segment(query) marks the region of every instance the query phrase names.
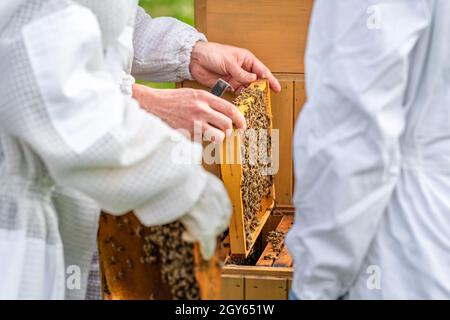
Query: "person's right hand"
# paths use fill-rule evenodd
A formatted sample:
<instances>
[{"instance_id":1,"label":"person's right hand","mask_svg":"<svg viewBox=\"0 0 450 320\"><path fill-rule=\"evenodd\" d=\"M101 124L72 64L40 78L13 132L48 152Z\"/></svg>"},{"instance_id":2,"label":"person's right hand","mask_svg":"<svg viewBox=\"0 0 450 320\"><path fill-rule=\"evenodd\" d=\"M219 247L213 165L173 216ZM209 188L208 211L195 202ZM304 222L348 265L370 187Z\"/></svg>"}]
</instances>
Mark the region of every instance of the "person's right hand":
<instances>
[{"instance_id":1,"label":"person's right hand","mask_svg":"<svg viewBox=\"0 0 450 320\"><path fill-rule=\"evenodd\" d=\"M163 90L150 88L145 86L137 84L133 86L133 97L138 101L142 108L159 117L175 129L183 129L188 131L193 138L194 130L194 122L197 121L201 124L202 133L208 132L208 136L212 136L214 141L218 142L224 140L226 131L233 128L233 122L238 129L245 129L246 125L244 116L240 113L234 105L223 99L215 96L206 91L186 88L178 89L169 89Z\"/></svg>"},{"instance_id":2,"label":"person's right hand","mask_svg":"<svg viewBox=\"0 0 450 320\"><path fill-rule=\"evenodd\" d=\"M184 240L190 242L198 242L203 259L208 260L212 258L215 252L217 238L228 226L232 210L231 204L226 190L222 182L216 177L208 173L208 182L199 200L189 212L180 219L186 229L183 235Z\"/></svg>"}]
</instances>

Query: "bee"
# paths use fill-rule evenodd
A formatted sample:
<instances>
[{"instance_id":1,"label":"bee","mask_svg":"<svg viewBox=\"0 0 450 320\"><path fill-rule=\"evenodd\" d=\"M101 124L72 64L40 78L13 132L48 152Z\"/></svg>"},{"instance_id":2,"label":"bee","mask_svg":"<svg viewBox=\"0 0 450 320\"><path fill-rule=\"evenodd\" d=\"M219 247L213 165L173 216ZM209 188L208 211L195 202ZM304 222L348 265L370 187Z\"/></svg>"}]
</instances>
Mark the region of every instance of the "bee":
<instances>
[{"instance_id":1,"label":"bee","mask_svg":"<svg viewBox=\"0 0 450 320\"><path fill-rule=\"evenodd\" d=\"M139 225L139 226L136 227L134 231L136 236L139 238L143 237L142 236L143 231L143 227Z\"/></svg>"},{"instance_id":2,"label":"bee","mask_svg":"<svg viewBox=\"0 0 450 320\"><path fill-rule=\"evenodd\" d=\"M133 268L133 264L131 259L129 257L126 261L128 268L131 269Z\"/></svg>"},{"instance_id":3,"label":"bee","mask_svg":"<svg viewBox=\"0 0 450 320\"><path fill-rule=\"evenodd\" d=\"M123 271L119 271L117 274L117 275L114 276L114 280L116 281L120 280L124 278L124 273Z\"/></svg>"},{"instance_id":4,"label":"bee","mask_svg":"<svg viewBox=\"0 0 450 320\"><path fill-rule=\"evenodd\" d=\"M109 235L105 238L104 243L104 244L108 244L112 241L112 237L113 236Z\"/></svg>"}]
</instances>

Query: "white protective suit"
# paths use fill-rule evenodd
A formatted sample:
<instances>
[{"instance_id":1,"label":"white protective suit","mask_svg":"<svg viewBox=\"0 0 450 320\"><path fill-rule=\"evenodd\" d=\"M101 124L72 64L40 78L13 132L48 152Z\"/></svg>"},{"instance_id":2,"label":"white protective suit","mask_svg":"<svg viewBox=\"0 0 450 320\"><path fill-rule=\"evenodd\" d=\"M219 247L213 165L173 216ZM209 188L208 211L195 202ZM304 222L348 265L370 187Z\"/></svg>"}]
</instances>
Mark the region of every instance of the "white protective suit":
<instances>
[{"instance_id":1,"label":"white protective suit","mask_svg":"<svg viewBox=\"0 0 450 320\"><path fill-rule=\"evenodd\" d=\"M198 162L201 156L201 147L193 144L155 117L140 109L134 100L122 94L131 92L132 79L127 74L133 65L133 72L150 80L166 80L175 81L190 77L188 65L193 44L205 37L192 28L173 19L151 19L140 10L136 18L137 0L97 1L98 6L88 9L70 0L8 0L0 5L0 273L0 298L21 299L36 298L45 299L84 298L91 257L94 252L99 211L100 207L114 214L121 214L133 209L142 222L148 225L168 223L180 218L206 198L201 196L210 178L200 166L183 160L188 153ZM114 13L112 21L102 19L101 11ZM133 24L136 25L133 54ZM81 275L80 282L71 276Z\"/></svg>"},{"instance_id":2,"label":"white protective suit","mask_svg":"<svg viewBox=\"0 0 450 320\"><path fill-rule=\"evenodd\" d=\"M297 184L295 193L296 221L286 240L295 262L293 292L299 299L335 299L342 297L361 299L407 299L450 298L450 18L450 0L342 0L336 1L316 0L311 21L306 59L307 89L308 100L295 129L295 172Z\"/></svg>"}]
</instances>

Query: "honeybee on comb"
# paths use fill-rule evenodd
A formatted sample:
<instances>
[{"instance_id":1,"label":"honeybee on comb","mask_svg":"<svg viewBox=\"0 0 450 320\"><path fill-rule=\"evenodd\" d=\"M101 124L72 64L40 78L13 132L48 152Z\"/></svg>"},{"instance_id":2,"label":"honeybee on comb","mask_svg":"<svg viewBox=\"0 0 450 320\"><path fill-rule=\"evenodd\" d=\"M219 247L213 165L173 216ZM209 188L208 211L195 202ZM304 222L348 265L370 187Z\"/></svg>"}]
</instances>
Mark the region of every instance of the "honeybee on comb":
<instances>
[{"instance_id":1,"label":"honeybee on comb","mask_svg":"<svg viewBox=\"0 0 450 320\"><path fill-rule=\"evenodd\" d=\"M247 124L247 131L242 134L242 149L241 154L243 154L242 164L243 176L241 186L243 205L247 247L251 246L252 235L259 225L258 214L262 209L261 203L263 198L270 195L273 182L273 176L265 174L266 170L270 165L267 160L271 155L271 151L270 118L267 112L265 99L262 91L250 87L243 90L241 94L233 101L236 106L245 106L244 114ZM260 132L265 132L266 139L261 139ZM252 100L252 104L247 102Z\"/></svg>"}]
</instances>

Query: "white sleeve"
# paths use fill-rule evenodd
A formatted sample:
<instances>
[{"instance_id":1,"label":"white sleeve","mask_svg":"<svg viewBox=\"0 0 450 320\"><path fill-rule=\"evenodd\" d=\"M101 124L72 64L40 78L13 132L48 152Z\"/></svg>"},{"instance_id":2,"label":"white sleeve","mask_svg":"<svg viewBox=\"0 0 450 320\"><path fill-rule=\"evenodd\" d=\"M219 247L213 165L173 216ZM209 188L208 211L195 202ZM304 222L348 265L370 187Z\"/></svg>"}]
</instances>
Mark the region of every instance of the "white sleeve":
<instances>
[{"instance_id":1,"label":"white sleeve","mask_svg":"<svg viewBox=\"0 0 450 320\"><path fill-rule=\"evenodd\" d=\"M395 187L399 175L401 159L400 137L405 127L405 107L404 102L410 70L410 57L417 42L428 23L428 13L426 1L371 1L369 6L367 1L355 0L336 1L316 0L310 27L306 59L307 89L308 100L295 130L294 154L296 185L294 200L297 212L295 225L288 237L287 242L296 264L294 291L300 299L336 299L348 291L355 279Z\"/></svg>"},{"instance_id":2,"label":"white sleeve","mask_svg":"<svg viewBox=\"0 0 450 320\"><path fill-rule=\"evenodd\" d=\"M135 101L122 95L104 65L100 30L94 15L88 10L78 6L72 5L64 9L32 22L24 27L22 34L26 54L31 65L31 76L35 81L39 97L38 102L3 108L0 118L9 119L4 125L9 128L9 133L19 137L32 147L45 163L56 182L83 192L98 202L102 208L112 213L119 214L134 210L143 223L149 225L167 223L181 217L197 202L206 185L207 175L198 163L201 157L201 146L192 143L170 128L157 118L141 110ZM17 66L11 72L20 72L21 67ZM16 108L12 116L9 108ZM32 93L27 93L34 100Z\"/></svg>"},{"instance_id":3,"label":"white sleeve","mask_svg":"<svg viewBox=\"0 0 450 320\"><path fill-rule=\"evenodd\" d=\"M177 82L188 79L192 79L189 69L192 49L197 41L206 41L205 36L197 31L192 27L184 23L173 18L164 17L152 19L143 9L139 7L137 12L134 36L134 58L132 70L132 74L138 79L159 82Z\"/></svg>"}]
</instances>

